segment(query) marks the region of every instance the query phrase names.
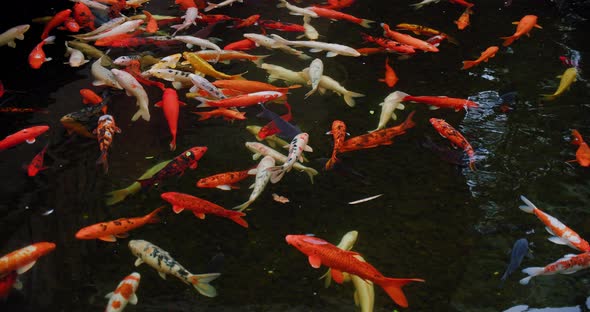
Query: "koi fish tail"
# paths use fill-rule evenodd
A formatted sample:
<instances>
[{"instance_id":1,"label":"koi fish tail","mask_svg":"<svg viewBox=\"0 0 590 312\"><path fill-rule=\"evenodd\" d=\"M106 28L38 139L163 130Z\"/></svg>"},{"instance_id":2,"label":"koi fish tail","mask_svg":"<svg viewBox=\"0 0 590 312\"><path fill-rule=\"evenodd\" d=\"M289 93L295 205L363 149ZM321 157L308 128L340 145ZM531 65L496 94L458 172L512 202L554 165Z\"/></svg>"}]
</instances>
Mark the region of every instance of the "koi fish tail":
<instances>
[{"instance_id":1,"label":"koi fish tail","mask_svg":"<svg viewBox=\"0 0 590 312\"><path fill-rule=\"evenodd\" d=\"M376 21L366 19L362 19L360 23L358 24L361 26L365 28L371 28L371 27L370 23L374 23Z\"/></svg>"},{"instance_id":2,"label":"koi fish tail","mask_svg":"<svg viewBox=\"0 0 590 312\"><path fill-rule=\"evenodd\" d=\"M514 36L504 37L500 37L500 39L504 39L503 45L504 47L508 46L514 42L518 37Z\"/></svg>"},{"instance_id":3,"label":"koi fish tail","mask_svg":"<svg viewBox=\"0 0 590 312\"><path fill-rule=\"evenodd\" d=\"M424 282L423 279L412 278L408 279L396 278L384 278L377 283L379 284L395 303L402 307L408 307L408 303L406 298L401 288L405 285L411 282Z\"/></svg>"},{"instance_id":4,"label":"koi fish tail","mask_svg":"<svg viewBox=\"0 0 590 312\"><path fill-rule=\"evenodd\" d=\"M267 170L272 173L271 174L270 181L274 184L280 181L283 177L286 171L282 166L275 166L273 167L269 167Z\"/></svg>"},{"instance_id":5,"label":"koi fish tail","mask_svg":"<svg viewBox=\"0 0 590 312\"><path fill-rule=\"evenodd\" d=\"M124 200L130 194L129 189L125 188L119 190L113 191L106 194L106 196L108 196L105 201L107 206L113 205Z\"/></svg>"},{"instance_id":6,"label":"koi fish tail","mask_svg":"<svg viewBox=\"0 0 590 312\"><path fill-rule=\"evenodd\" d=\"M165 206L161 206L153 211L149 214L147 216L147 223L156 223L160 222L160 218L159 218L158 214L161 210L165 208Z\"/></svg>"},{"instance_id":7,"label":"koi fish tail","mask_svg":"<svg viewBox=\"0 0 590 312\"><path fill-rule=\"evenodd\" d=\"M522 195L521 194L520 199L527 205L522 205L518 207L525 212L532 214L533 214L535 209L537 209L537 208L532 202Z\"/></svg>"},{"instance_id":8,"label":"koi fish tail","mask_svg":"<svg viewBox=\"0 0 590 312\"><path fill-rule=\"evenodd\" d=\"M242 219L242 215L243 216L247 215L241 212L234 212L236 213L232 213L229 217L229 219L246 228L248 228L248 224L246 220Z\"/></svg>"},{"instance_id":9,"label":"koi fish tail","mask_svg":"<svg viewBox=\"0 0 590 312\"><path fill-rule=\"evenodd\" d=\"M251 200L249 200L244 203L240 205L236 206L231 209L236 210L240 212L244 210L249 207L252 202L254 202Z\"/></svg>"},{"instance_id":10,"label":"koi fish tail","mask_svg":"<svg viewBox=\"0 0 590 312\"><path fill-rule=\"evenodd\" d=\"M542 267L530 267L522 270L522 272L529 275L529 276L524 278L519 281L519 283L523 285L527 285L533 277L541 274L544 270L544 268Z\"/></svg>"},{"instance_id":11,"label":"koi fish tail","mask_svg":"<svg viewBox=\"0 0 590 312\"><path fill-rule=\"evenodd\" d=\"M310 178L312 184L314 184L314 180L313 177L318 174L318 171L310 167L307 167L307 168L303 170L307 173Z\"/></svg>"},{"instance_id":12,"label":"koi fish tail","mask_svg":"<svg viewBox=\"0 0 590 312\"><path fill-rule=\"evenodd\" d=\"M211 115L210 116L209 112L192 112L200 117L199 118L197 121L201 121L205 120L210 119Z\"/></svg>"},{"instance_id":13,"label":"koi fish tail","mask_svg":"<svg viewBox=\"0 0 590 312\"><path fill-rule=\"evenodd\" d=\"M475 161L474 160L470 160L469 163L469 167L472 171L476 171Z\"/></svg>"},{"instance_id":14,"label":"koi fish tail","mask_svg":"<svg viewBox=\"0 0 590 312\"><path fill-rule=\"evenodd\" d=\"M463 61L463 67L461 68L462 70L467 69L468 69L477 65L478 63L475 61Z\"/></svg>"},{"instance_id":15,"label":"koi fish tail","mask_svg":"<svg viewBox=\"0 0 590 312\"><path fill-rule=\"evenodd\" d=\"M455 38L448 35L446 35L446 39L451 43L457 45L459 45L459 42Z\"/></svg>"},{"instance_id":16,"label":"koi fish tail","mask_svg":"<svg viewBox=\"0 0 590 312\"><path fill-rule=\"evenodd\" d=\"M173 138L169 144L170 150L171 151L175 151L176 149L176 137L173 137Z\"/></svg>"},{"instance_id":17,"label":"koi fish tail","mask_svg":"<svg viewBox=\"0 0 590 312\"><path fill-rule=\"evenodd\" d=\"M582 137L580 133L575 129L573 130L572 131L572 136L574 137L571 144L580 145L584 142Z\"/></svg>"},{"instance_id":18,"label":"koi fish tail","mask_svg":"<svg viewBox=\"0 0 590 312\"><path fill-rule=\"evenodd\" d=\"M242 76L248 72L248 71L238 74L234 75L232 75L227 79L234 80L247 80Z\"/></svg>"},{"instance_id":19,"label":"koi fish tail","mask_svg":"<svg viewBox=\"0 0 590 312\"><path fill-rule=\"evenodd\" d=\"M401 124L401 128L402 130L406 130L412 128L416 125L412 118L414 117L415 111L412 111L408 116L405 121Z\"/></svg>"},{"instance_id":20,"label":"koi fish tail","mask_svg":"<svg viewBox=\"0 0 590 312\"><path fill-rule=\"evenodd\" d=\"M353 107L355 106L355 102L354 98L357 97L364 97L365 95L363 94L350 91L349 91L344 94L343 95L344 100L348 106Z\"/></svg>"},{"instance_id":21,"label":"koi fish tail","mask_svg":"<svg viewBox=\"0 0 590 312\"><path fill-rule=\"evenodd\" d=\"M206 274L192 274L188 276L188 280L195 288L199 293L205 296L209 297L213 297L217 296L217 292L215 288L208 283L217 278L222 274L218 273L208 273Z\"/></svg>"},{"instance_id":22,"label":"koi fish tail","mask_svg":"<svg viewBox=\"0 0 590 312\"><path fill-rule=\"evenodd\" d=\"M264 60L270 55L260 55L254 60L251 61L258 67L260 67L264 62Z\"/></svg>"},{"instance_id":23,"label":"koi fish tail","mask_svg":"<svg viewBox=\"0 0 590 312\"><path fill-rule=\"evenodd\" d=\"M542 99L546 101L551 101L556 99L558 97L554 94L541 94Z\"/></svg>"},{"instance_id":24,"label":"koi fish tail","mask_svg":"<svg viewBox=\"0 0 590 312\"><path fill-rule=\"evenodd\" d=\"M108 165L107 152L105 151L103 151L97 160L96 163L98 165L102 164L103 168L105 174L108 173Z\"/></svg>"},{"instance_id":25,"label":"koi fish tail","mask_svg":"<svg viewBox=\"0 0 590 312\"><path fill-rule=\"evenodd\" d=\"M333 169L334 165L339 162L340 162L340 159L337 158L336 155L332 155L332 157L326 162L325 166L325 170L329 170Z\"/></svg>"},{"instance_id":26,"label":"koi fish tail","mask_svg":"<svg viewBox=\"0 0 590 312\"><path fill-rule=\"evenodd\" d=\"M139 119L139 117L142 117L144 120L149 122L150 120L150 114L148 110L146 109L140 108L132 117L131 121L135 121Z\"/></svg>"},{"instance_id":27,"label":"koi fish tail","mask_svg":"<svg viewBox=\"0 0 590 312\"><path fill-rule=\"evenodd\" d=\"M206 12L207 12L213 9L217 8L217 4L209 2L207 2L207 7L205 7L203 11Z\"/></svg>"}]
</instances>

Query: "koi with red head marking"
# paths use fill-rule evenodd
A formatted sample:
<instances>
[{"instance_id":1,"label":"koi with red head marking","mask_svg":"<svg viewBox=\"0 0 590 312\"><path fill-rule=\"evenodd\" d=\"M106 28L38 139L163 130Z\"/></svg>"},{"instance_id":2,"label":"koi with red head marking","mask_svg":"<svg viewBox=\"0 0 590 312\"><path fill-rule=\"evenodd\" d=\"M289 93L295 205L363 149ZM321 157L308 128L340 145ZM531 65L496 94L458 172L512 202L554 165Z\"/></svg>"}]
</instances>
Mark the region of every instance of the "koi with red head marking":
<instances>
[{"instance_id":1,"label":"koi with red head marking","mask_svg":"<svg viewBox=\"0 0 590 312\"><path fill-rule=\"evenodd\" d=\"M543 275L566 274L571 274L583 269L586 269L590 267L590 252L585 252L585 253L574 255L576 254L568 254L554 262L544 267L529 267L522 270L522 272L530 275L518 281L523 285L527 285L533 277Z\"/></svg>"},{"instance_id":2,"label":"koi with red head marking","mask_svg":"<svg viewBox=\"0 0 590 312\"><path fill-rule=\"evenodd\" d=\"M246 215L244 213L227 209L208 201L197 197L182 193L174 192L161 193L161 198L171 204L173 211L177 214L181 212L185 209L191 210L195 216L201 219L205 219L205 214L218 215L216 216L227 218L248 229L248 224L242 217Z\"/></svg>"},{"instance_id":3,"label":"koi with red head marking","mask_svg":"<svg viewBox=\"0 0 590 312\"><path fill-rule=\"evenodd\" d=\"M125 277L118 285L114 292L109 293L105 297L110 299L104 312L122 312L128 303L135 305L138 301L136 291L139 285L141 276L138 272L133 272L133 273Z\"/></svg>"},{"instance_id":4,"label":"koi with red head marking","mask_svg":"<svg viewBox=\"0 0 590 312\"><path fill-rule=\"evenodd\" d=\"M430 117L429 121L438 133L443 137L449 140L453 146L460 148L466 152L469 157L469 166L471 170L475 171L475 154L474 150L470 144L461 133L445 121L443 119L431 118Z\"/></svg>"},{"instance_id":5,"label":"koi with red head marking","mask_svg":"<svg viewBox=\"0 0 590 312\"><path fill-rule=\"evenodd\" d=\"M163 168L156 173L151 178L145 179L137 180L143 189L150 188L154 185L164 180L165 178L176 175L182 175L187 168L195 170L198 166L198 161L206 152L208 147L195 146L185 151L173 159Z\"/></svg>"},{"instance_id":6,"label":"koi with red head marking","mask_svg":"<svg viewBox=\"0 0 590 312\"><path fill-rule=\"evenodd\" d=\"M43 47L46 44L53 44L55 40L56 36L50 36L38 43L29 55L28 59L30 67L34 69L38 69L46 62L51 60L52 58L46 57Z\"/></svg>"},{"instance_id":7,"label":"koi with red head marking","mask_svg":"<svg viewBox=\"0 0 590 312\"><path fill-rule=\"evenodd\" d=\"M322 239L306 235L287 235L285 238L288 244L293 246L304 254L308 256L308 261L313 268L318 268L322 265L329 267L333 280L340 284L344 281L343 272L351 274L372 282L382 287L384 290L394 302L402 307L408 307L408 302L401 288L405 285L411 282L424 282L424 279L412 278L390 278L386 277L370 264L362 261L355 257L358 253L341 249L334 245Z\"/></svg>"}]
</instances>

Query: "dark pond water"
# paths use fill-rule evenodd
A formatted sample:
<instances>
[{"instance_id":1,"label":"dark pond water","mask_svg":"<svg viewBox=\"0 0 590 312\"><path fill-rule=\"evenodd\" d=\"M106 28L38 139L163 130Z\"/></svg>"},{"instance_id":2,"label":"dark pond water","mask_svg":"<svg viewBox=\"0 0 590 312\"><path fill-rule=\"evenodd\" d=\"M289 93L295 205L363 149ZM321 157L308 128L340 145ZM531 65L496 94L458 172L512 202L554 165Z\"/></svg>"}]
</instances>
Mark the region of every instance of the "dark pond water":
<instances>
[{"instance_id":1,"label":"dark pond water","mask_svg":"<svg viewBox=\"0 0 590 312\"><path fill-rule=\"evenodd\" d=\"M0 153L0 255L39 241L56 242L56 251L40 259L32 270L20 276L24 289L14 290L0 305L0 311L101 311L106 305L105 294L112 291L123 277L134 271L141 273L138 306L128 306L125 311L355 311L351 283L325 288L319 278L326 268L312 269L305 256L284 241L287 234L312 233L336 245L347 231L356 230L360 234L354 249L387 277L420 277L427 281L404 286L410 305L407 311L501 311L522 303L534 307L583 306L590 293L590 275L583 270L571 275L541 276L525 287L517 282L526 275L517 269L501 287L500 278L509 262L509 251L515 241L525 236L532 244L534 259L525 258L521 267L544 266L575 250L548 242L542 222L518 209L521 194L586 238L590 230L588 169L567 161L573 159L577 147L570 143L572 128L590 138L590 102L585 74L588 23L560 10L552 1L516 0L508 8L499 0L476 1L470 26L460 32L453 23L463 11L461 6L443 1L414 11L409 5L415 1L358 1L345 12L378 22L369 30L350 23L316 19L312 21L324 41L363 47L360 31L380 36L379 22L420 24L444 31L458 39L459 46L443 42L438 53L419 54L407 60L391 59L399 81L393 90L376 80L384 75L384 54L357 57L321 57L326 73L350 90L365 94L352 109L336 93L317 94L303 100L308 88L294 89L289 96L295 123L310 135L310 166L320 171L313 185L305 174L293 171L277 184L269 184L244 217L251 224L247 230L225 219L211 216L201 221L187 212L177 215L167 209L161 214L163 222L132 230L130 238L111 243L73 238L80 228L98 222L142 215L166 203L159 198L161 192L174 191L191 194L229 208L247 200L253 178L240 183L241 188L230 192L195 187L197 179L222 172L242 170L257 165L243 143L256 140L246 129L246 125L263 125L256 108L245 109L248 120L230 123L219 119L197 122L197 116L188 113L197 102L189 99L180 114L177 152L168 151L169 130L161 109L150 107L152 121L129 121L136 110L133 98L114 93L109 110L123 131L115 137L109 156L110 169L107 175L94 164L100 152L95 140L68 135L58 119L83 107L78 90L91 87L90 64L70 69L63 56L67 32L55 31L57 43L44 49L54 60L33 71L26 60L44 26L30 22L33 17L51 15L73 4L63 1L36 6L29 2L11 4L20 9L2 11L2 29L29 22L32 27L15 49L3 46L0 79L10 91L1 100L2 106L45 107L49 113L0 114L1 138L31 125L48 124L52 128L32 145L24 144ZM343 120L354 137L376 127L382 99L395 89L414 95L443 95L477 100L481 107L466 111L430 110L423 104L407 103L400 120L414 110L417 125L390 145L340 155L344 163L364 177L322 171L321 159L331 156L332 137L325 135L334 119ZM134 266L135 259L127 245L129 239L145 239L163 248L192 273L221 272L221 277L211 283L219 291L216 298L206 298L172 276L163 281L149 265ZM196 170L189 170L180 178L169 178L154 189L133 196L111 207L105 204L105 193L128 186L154 164L172 158L194 145L209 147ZM444 119L464 134L477 152L477 171L447 162L439 154L421 145L428 137L444 148L450 143L437 135L427 120L432 117ZM477 58L486 47L503 43L499 37L513 34L516 26L510 23L528 14L537 15L540 28L501 51L491 60L464 72L460 61ZM217 12L243 18L259 12L263 18L300 23L301 19L275 7L276 1L248 0ZM580 79L563 95L551 103L538 100L541 93L553 93L565 68L558 56L562 56L580 56ZM265 61L299 71L310 64L285 54L257 47L252 54L272 54ZM215 67L230 74L246 72L247 79L266 81L266 72L245 61ZM22 169L46 143L50 146L45 162L50 168L31 178ZM241 39L244 32L258 32L257 28L237 30L220 23L211 34L226 43ZM155 14L180 15L172 1L153 0L145 7ZM379 286L375 288L375 311L400 310ZM149 50L160 57L181 51L175 48L112 49L113 57ZM499 109L499 96L513 91L518 94L507 113ZM160 90L146 87L152 105L161 98ZM383 193L381 197L355 206L347 202ZM272 192L288 197L291 201L284 205L272 200Z\"/></svg>"}]
</instances>

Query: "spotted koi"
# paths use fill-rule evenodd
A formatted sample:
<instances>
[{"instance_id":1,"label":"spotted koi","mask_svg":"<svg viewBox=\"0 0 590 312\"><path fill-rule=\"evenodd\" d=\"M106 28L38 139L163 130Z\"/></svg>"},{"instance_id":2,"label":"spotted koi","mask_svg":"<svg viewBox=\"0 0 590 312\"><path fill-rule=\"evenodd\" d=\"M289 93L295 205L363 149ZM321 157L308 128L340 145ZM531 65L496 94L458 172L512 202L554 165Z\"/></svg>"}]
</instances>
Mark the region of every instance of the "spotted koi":
<instances>
[{"instance_id":1,"label":"spotted koi","mask_svg":"<svg viewBox=\"0 0 590 312\"><path fill-rule=\"evenodd\" d=\"M125 277L118 285L114 292L110 292L104 297L109 299L105 312L122 312L128 303L133 305L137 305L138 299L136 293L141 277L139 273L133 271L133 273Z\"/></svg>"},{"instance_id":2,"label":"spotted koi","mask_svg":"<svg viewBox=\"0 0 590 312\"><path fill-rule=\"evenodd\" d=\"M471 170L475 171L475 153L473 148L463 135L448 123L442 119L430 118L429 121L440 135L445 138L449 140L453 146L463 149L469 157L469 166Z\"/></svg>"}]
</instances>

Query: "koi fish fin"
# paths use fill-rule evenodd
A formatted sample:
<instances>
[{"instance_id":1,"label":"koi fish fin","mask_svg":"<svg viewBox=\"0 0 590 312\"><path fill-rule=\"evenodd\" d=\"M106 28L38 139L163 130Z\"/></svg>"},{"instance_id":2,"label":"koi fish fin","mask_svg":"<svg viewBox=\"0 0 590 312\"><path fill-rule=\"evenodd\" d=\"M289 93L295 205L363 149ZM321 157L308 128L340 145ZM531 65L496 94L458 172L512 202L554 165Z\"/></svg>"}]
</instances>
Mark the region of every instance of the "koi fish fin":
<instances>
[{"instance_id":1,"label":"koi fish fin","mask_svg":"<svg viewBox=\"0 0 590 312\"><path fill-rule=\"evenodd\" d=\"M34 138L30 138L32 139L28 139L27 138L26 143L31 144L35 143L36 141L36 139Z\"/></svg>"},{"instance_id":2,"label":"koi fish fin","mask_svg":"<svg viewBox=\"0 0 590 312\"><path fill-rule=\"evenodd\" d=\"M310 179L312 184L314 184L314 180L313 177L318 174L318 171L310 167L306 167L304 170L308 175Z\"/></svg>"},{"instance_id":3,"label":"koi fish fin","mask_svg":"<svg viewBox=\"0 0 590 312\"><path fill-rule=\"evenodd\" d=\"M205 214L203 213L198 212L194 211L193 210L193 214L198 218L201 219L205 219Z\"/></svg>"},{"instance_id":4,"label":"koi fish fin","mask_svg":"<svg viewBox=\"0 0 590 312\"><path fill-rule=\"evenodd\" d=\"M160 218L158 215L159 212L163 210L165 206L162 206L156 209L146 216L147 222L145 223L156 223L160 222Z\"/></svg>"},{"instance_id":5,"label":"koi fish fin","mask_svg":"<svg viewBox=\"0 0 590 312\"><path fill-rule=\"evenodd\" d=\"M155 103L154 106L160 108L162 107L163 103L163 101L158 101L160 102Z\"/></svg>"},{"instance_id":6,"label":"koi fish fin","mask_svg":"<svg viewBox=\"0 0 590 312\"><path fill-rule=\"evenodd\" d=\"M230 215L229 219L242 226L246 228L248 228L248 224L246 220L242 219L242 216L245 216L245 214L241 212L235 212Z\"/></svg>"},{"instance_id":7,"label":"koi fish fin","mask_svg":"<svg viewBox=\"0 0 590 312\"><path fill-rule=\"evenodd\" d=\"M209 297L214 297L218 295L215 288L208 283L217 278L222 274L218 273L209 273L207 274L200 274L196 275L192 274L188 276L188 280L200 294Z\"/></svg>"},{"instance_id":8,"label":"koi fish fin","mask_svg":"<svg viewBox=\"0 0 590 312\"><path fill-rule=\"evenodd\" d=\"M240 212L244 210L250 206L250 205L253 201L248 200L247 202L246 200L246 202L242 204L232 208L234 210L236 210Z\"/></svg>"},{"instance_id":9,"label":"koi fish fin","mask_svg":"<svg viewBox=\"0 0 590 312\"><path fill-rule=\"evenodd\" d=\"M129 237L130 234L126 232L122 233L116 234L114 236L118 238L125 238Z\"/></svg>"},{"instance_id":10,"label":"koi fish fin","mask_svg":"<svg viewBox=\"0 0 590 312\"><path fill-rule=\"evenodd\" d=\"M511 36L507 37L500 37L500 39L506 40L503 42L503 46L505 47L508 46L514 42L514 41L518 38L514 36Z\"/></svg>"},{"instance_id":11,"label":"koi fish fin","mask_svg":"<svg viewBox=\"0 0 590 312\"><path fill-rule=\"evenodd\" d=\"M258 56L255 60L252 60L253 63L258 67L259 67L264 63L264 59L268 57L270 55L262 55Z\"/></svg>"},{"instance_id":12,"label":"koi fish fin","mask_svg":"<svg viewBox=\"0 0 590 312\"><path fill-rule=\"evenodd\" d=\"M542 267L530 267L522 270L522 272L529 275L529 276L524 278L519 281L519 283L523 285L527 285L530 281L532 277L539 275L544 271L544 268Z\"/></svg>"},{"instance_id":13,"label":"koi fish fin","mask_svg":"<svg viewBox=\"0 0 590 312\"><path fill-rule=\"evenodd\" d=\"M36 261L32 261L32 262L26 264L22 266L17 269L17 274L19 275L24 273L31 269L34 265L35 265Z\"/></svg>"},{"instance_id":14,"label":"koi fish fin","mask_svg":"<svg viewBox=\"0 0 590 312\"><path fill-rule=\"evenodd\" d=\"M424 280L415 278L408 279L398 278L384 278L378 282L379 284L394 302L402 307L408 307L408 303L406 298L401 288L405 285L411 282L424 282Z\"/></svg>"},{"instance_id":15,"label":"koi fish fin","mask_svg":"<svg viewBox=\"0 0 590 312\"><path fill-rule=\"evenodd\" d=\"M551 235L553 236L557 236L549 227L545 227L546 231Z\"/></svg>"},{"instance_id":16,"label":"koi fish fin","mask_svg":"<svg viewBox=\"0 0 590 312\"><path fill-rule=\"evenodd\" d=\"M332 157L326 162L325 166L325 170L332 170L336 163L342 162L341 161L340 159L336 157Z\"/></svg>"},{"instance_id":17,"label":"koi fish fin","mask_svg":"<svg viewBox=\"0 0 590 312\"><path fill-rule=\"evenodd\" d=\"M266 170L272 173L271 174L270 181L274 184L280 181L284 175L286 171L287 170L284 170L282 166L273 166L275 167L270 167Z\"/></svg>"},{"instance_id":18,"label":"koi fish fin","mask_svg":"<svg viewBox=\"0 0 590 312\"><path fill-rule=\"evenodd\" d=\"M463 61L463 67L461 68L462 70L467 69L473 67L477 65L477 62L473 61Z\"/></svg>"},{"instance_id":19,"label":"koi fish fin","mask_svg":"<svg viewBox=\"0 0 590 312\"><path fill-rule=\"evenodd\" d=\"M114 292L111 292L107 294L106 293L105 298L107 298L107 299L112 297L114 294Z\"/></svg>"},{"instance_id":20,"label":"koi fish fin","mask_svg":"<svg viewBox=\"0 0 590 312\"><path fill-rule=\"evenodd\" d=\"M133 305L136 305L138 301L138 298L136 294L134 292L130 297L128 302Z\"/></svg>"},{"instance_id":21,"label":"koi fish fin","mask_svg":"<svg viewBox=\"0 0 590 312\"><path fill-rule=\"evenodd\" d=\"M12 40L8 42L7 45L12 48L16 48L16 42L13 40Z\"/></svg>"},{"instance_id":22,"label":"koi fish fin","mask_svg":"<svg viewBox=\"0 0 590 312\"><path fill-rule=\"evenodd\" d=\"M177 214L181 213L184 209L185 208L177 205L173 205L172 210L173 208L173 211Z\"/></svg>"},{"instance_id":23,"label":"koi fish fin","mask_svg":"<svg viewBox=\"0 0 590 312\"><path fill-rule=\"evenodd\" d=\"M309 145L307 145L304 147L304 151L309 152L313 152L312 146L311 148Z\"/></svg>"},{"instance_id":24,"label":"koi fish fin","mask_svg":"<svg viewBox=\"0 0 590 312\"><path fill-rule=\"evenodd\" d=\"M333 269L331 269L331 276L334 281L339 284L342 284L344 281L344 277L341 271Z\"/></svg>"},{"instance_id":25,"label":"koi fish fin","mask_svg":"<svg viewBox=\"0 0 590 312\"><path fill-rule=\"evenodd\" d=\"M97 160L96 163L98 165L102 164L104 173L107 174L109 166L108 167L107 152L105 151L103 151Z\"/></svg>"},{"instance_id":26,"label":"koi fish fin","mask_svg":"<svg viewBox=\"0 0 590 312\"><path fill-rule=\"evenodd\" d=\"M568 245L568 242L561 238L556 236L551 236L553 237L549 237L548 240L556 244L561 245Z\"/></svg>"},{"instance_id":27,"label":"koi fish fin","mask_svg":"<svg viewBox=\"0 0 590 312\"><path fill-rule=\"evenodd\" d=\"M149 179L140 179L135 181L139 183L140 183L142 189L143 188L150 187L154 184L154 180L151 178L147 178Z\"/></svg>"},{"instance_id":28,"label":"koi fish fin","mask_svg":"<svg viewBox=\"0 0 590 312\"><path fill-rule=\"evenodd\" d=\"M136 267L140 265L144 262L141 258L138 257L134 263L134 264Z\"/></svg>"},{"instance_id":29,"label":"koi fish fin","mask_svg":"<svg viewBox=\"0 0 590 312\"><path fill-rule=\"evenodd\" d=\"M543 29L540 25L536 24L533 26L539 29Z\"/></svg>"},{"instance_id":30,"label":"koi fish fin","mask_svg":"<svg viewBox=\"0 0 590 312\"><path fill-rule=\"evenodd\" d=\"M12 287L18 290L22 290L23 286L23 285L20 279L17 278L14 283Z\"/></svg>"},{"instance_id":31,"label":"koi fish fin","mask_svg":"<svg viewBox=\"0 0 590 312\"><path fill-rule=\"evenodd\" d=\"M219 185L215 187L219 189L221 189L219 190L230 191L232 189L230 185Z\"/></svg>"},{"instance_id":32,"label":"koi fish fin","mask_svg":"<svg viewBox=\"0 0 590 312\"><path fill-rule=\"evenodd\" d=\"M139 117L142 117L144 120L149 122L150 120L150 115L148 110L140 108L132 117L131 121L135 121L139 119Z\"/></svg>"},{"instance_id":33,"label":"koi fish fin","mask_svg":"<svg viewBox=\"0 0 590 312\"><path fill-rule=\"evenodd\" d=\"M325 278L324 284L325 288L328 288L331 284L332 279L331 274L331 269L329 268L319 279Z\"/></svg>"},{"instance_id":34,"label":"koi fish fin","mask_svg":"<svg viewBox=\"0 0 590 312\"><path fill-rule=\"evenodd\" d=\"M351 107L353 107L355 106L355 102L354 98L357 97L363 97L366 95L358 93L350 91L349 91L344 94L343 95L344 100L347 105Z\"/></svg>"},{"instance_id":35,"label":"koi fish fin","mask_svg":"<svg viewBox=\"0 0 590 312\"><path fill-rule=\"evenodd\" d=\"M371 25L370 24L375 22L376 21L366 19L362 19L361 23L359 23L359 25L365 28L371 28Z\"/></svg>"},{"instance_id":36,"label":"koi fish fin","mask_svg":"<svg viewBox=\"0 0 590 312\"><path fill-rule=\"evenodd\" d=\"M308 259L310 265L314 268L319 268L321 265L321 259L319 257L315 256L309 256ZM333 278L333 275L332 276Z\"/></svg>"},{"instance_id":37,"label":"koi fish fin","mask_svg":"<svg viewBox=\"0 0 590 312\"><path fill-rule=\"evenodd\" d=\"M521 195L520 198L526 205L523 205L519 206L520 209L528 213L534 213L534 209L537 209L537 207L530 201L525 197Z\"/></svg>"},{"instance_id":38,"label":"koi fish fin","mask_svg":"<svg viewBox=\"0 0 590 312\"><path fill-rule=\"evenodd\" d=\"M551 94L541 94L542 99L546 101L548 101L555 100L557 97L557 95Z\"/></svg>"},{"instance_id":39,"label":"koi fish fin","mask_svg":"<svg viewBox=\"0 0 590 312\"><path fill-rule=\"evenodd\" d=\"M161 278L165 280L166 278L166 274L163 272L159 271L158 273Z\"/></svg>"},{"instance_id":40,"label":"koi fish fin","mask_svg":"<svg viewBox=\"0 0 590 312\"><path fill-rule=\"evenodd\" d=\"M113 235L108 235L104 236L97 238L99 239L106 242L116 242L116 237Z\"/></svg>"}]
</instances>

